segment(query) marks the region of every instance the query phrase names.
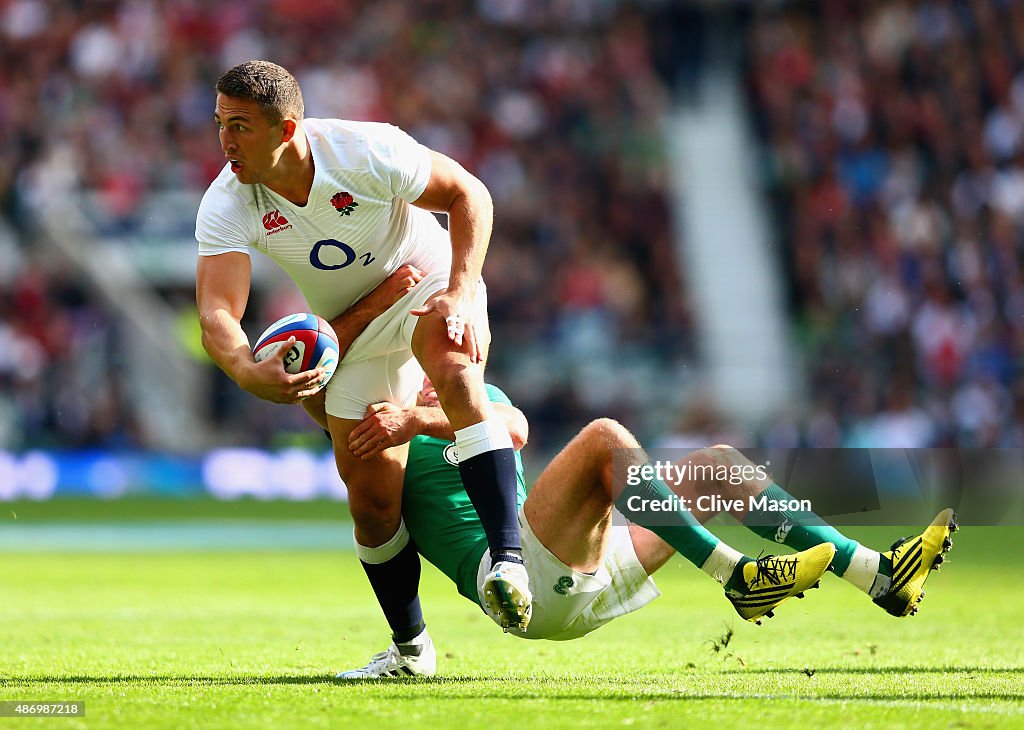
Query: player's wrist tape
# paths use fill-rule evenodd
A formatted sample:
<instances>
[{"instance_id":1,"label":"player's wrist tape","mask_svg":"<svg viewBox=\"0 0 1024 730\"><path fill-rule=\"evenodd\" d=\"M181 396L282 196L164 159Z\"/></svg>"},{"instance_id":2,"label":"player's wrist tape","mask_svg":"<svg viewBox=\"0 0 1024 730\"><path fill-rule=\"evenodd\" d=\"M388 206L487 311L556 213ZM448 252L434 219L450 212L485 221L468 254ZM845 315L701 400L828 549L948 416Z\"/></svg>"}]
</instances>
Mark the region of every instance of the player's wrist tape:
<instances>
[{"instance_id":1,"label":"player's wrist tape","mask_svg":"<svg viewBox=\"0 0 1024 730\"><path fill-rule=\"evenodd\" d=\"M455 444L460 462L470 459L481 454L505 448L512 449L513 445L507 426L501 418L492 418L462 429L455 431Z\"/></svg>"},{"instance_id":2,"label":"player's wrist tape","mask_svg":"<svg viewBox=\"0 0 1024 730\"><path fill-rule=\"evenodd\" d=\"M381 546L375 547L364 546L357 541L353 530L353 537L357 555L362 562L370 564L381 564L389 561L399 554L409 543L410 536L403 519L400 523L394 536Z\"/></svg>"}]
</instances>

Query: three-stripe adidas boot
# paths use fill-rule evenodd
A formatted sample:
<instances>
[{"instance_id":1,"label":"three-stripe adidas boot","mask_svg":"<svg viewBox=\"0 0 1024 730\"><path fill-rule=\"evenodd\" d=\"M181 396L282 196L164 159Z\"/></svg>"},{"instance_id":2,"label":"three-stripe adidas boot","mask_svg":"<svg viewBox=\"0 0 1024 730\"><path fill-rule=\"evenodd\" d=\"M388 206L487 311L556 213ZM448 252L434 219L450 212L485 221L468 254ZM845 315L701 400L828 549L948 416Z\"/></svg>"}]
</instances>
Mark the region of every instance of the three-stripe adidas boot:
<instances>
[{"instance_id":1,"label":"three-stripe adidas boot","mask_svg":"<svg viewBox=\"0 0 1024 730\"><path fill-rule=\"evenodd\" d=\"M944 559L944 555L952 546L951 533L958 529L954 510L947 508L938 514L920 536L905 538L894 543L890 551L882 553L882 561L888 561L891 566L890 584L886 592L874 599L875 603L892 615L899 617L916 614L919 605L925 594L924 585L932 570L938 570Z\"/></svg>"},{"instance_id":2,"label":"three-stripe adidas boot","mask_svg":"<svg viewBox=\"0 0 1024 730\"><path fill-rule=\"evenodd\" d=\"M775 607L793 596L803 597L804 591L818 586L819 580L830 565L836 550L832 543L823 543L794 554L781 556L765 556L742 565L742 588L727 588L726 595L742 619L759 624L762 617L772 618Z\"/></svg>"}]
</instances>

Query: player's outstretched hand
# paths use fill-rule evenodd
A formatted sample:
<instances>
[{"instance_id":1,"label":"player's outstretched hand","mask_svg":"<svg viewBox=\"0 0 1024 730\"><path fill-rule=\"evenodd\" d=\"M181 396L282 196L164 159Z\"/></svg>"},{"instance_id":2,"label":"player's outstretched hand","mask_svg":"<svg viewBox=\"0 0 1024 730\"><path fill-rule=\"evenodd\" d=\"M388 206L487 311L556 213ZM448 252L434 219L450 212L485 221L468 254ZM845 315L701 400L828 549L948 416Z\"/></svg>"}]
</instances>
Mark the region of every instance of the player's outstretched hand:
<instances>
[{"instance_id":1,"label":"player's outstretched hand","mask_svg":"<svg viewBox=\"0 0 1024 730\"><path fill-rule=\"evenodd\" d=\"M363 421L352 430L349 436L349 450L356 456L364 460L372 458L388 448L410 441L417 433L415 413L411 410L406 410L392 403L383 402L368 405Z\"/></svg>"},{"instance_id":2,"label":"player's outstretched hand","mask_svg":"<svg viewBox=\"0 0 1024 730\"><path fill-rule=\"evenodd\" d=\"M285 370L285 360L297 340L293 335L284 343L274 355L258 363L254 362L249 371L248 383L242 384L244 389L262 399L277 403L294 404L318 392L317 385L324 377L326 373L323 368L317 368L292 375Z\"/></svg>"},{"instance_id":3,"label":"player's outstretched hand","mask_svg":"<svg viewBox=\"0 0 1024 730\"><path fill-rule=\"evenodd\" d=\"M411 314L418 316L424 316L431 312L437 312L442 315L446 324L448 337L457 347L465 349L469 354L472 362L480 362L484 358L476 335L473 318L474 309L471 298L447 291L429 300L421 307L411 310Z\"/></svg>"}]
</instances>

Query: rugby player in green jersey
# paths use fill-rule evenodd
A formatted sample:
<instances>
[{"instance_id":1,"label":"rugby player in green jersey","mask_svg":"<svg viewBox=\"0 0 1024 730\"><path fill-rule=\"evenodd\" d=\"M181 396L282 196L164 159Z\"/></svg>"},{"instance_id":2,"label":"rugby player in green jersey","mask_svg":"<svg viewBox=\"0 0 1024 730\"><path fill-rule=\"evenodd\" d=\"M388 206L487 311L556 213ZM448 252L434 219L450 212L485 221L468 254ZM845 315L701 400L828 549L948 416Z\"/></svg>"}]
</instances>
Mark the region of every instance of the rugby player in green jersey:
<instances>
[{"instance_id":1,"label":"rugby player in green jersey","mask_svg":"<svg viewBox=\"0 0 1024 730\"><path fill-rule=\"evenodd\" d=\"M793 504L792 498L767 477L747 479L738 485L727 479L684 479L670 486L656 478L623 488L618 457L642 453L639 443L625 427L610 418L591 422L552 460L527 494L519 451L528 438L527 419L496 386L487 385L488 395L509 427L517 453L521 533L524 552L532 566L533 618L526 631L510 631L523 638L565 640L581 637L617 617L641 608L660 594L650 576L678 552L725 586L726 595L742 618L758 623L786 600L816 585L829 566L873 597L884 608L898 617L916 612L929 571L941 563L955 525L952 510L944 510L922 534L883 553L868 550L809 513L779 512L774 522L768 512L753 515L749 505L771 503ZM489 568L486 536L459 481L453 437L428 380L415 407L403 409L391 404L377 404L353 433L349 448L362 458L397 443L411 443L404 486L403 512L405 523L421 554L450 578L463 596L481 606L479 587ZM732 549L700 525L718 511L680 512L675 520L658 519L662 526L613 525L613 507L634 519L644 519L642 512L629 507L639 496L659 498L672 494L692 505L700 495L720 495L730 513L760 535L802 549L794 554L753 559ZM432 674L435 667L433 646L426 640L431 659L417 667L403 657L396 646L374 656L366 667L344 674L350 677ZM692 453L675 463L693 473L699 464L728 468L723 473L757 474L756 467L734 448L718 445Z\"/></svg>"},{"instance_id":2,"label":"rugby player in green jersey","mask_svg":"<svg viewBox=\"0 0 1024 730\"><path fill-rule=\"evenodd\" d=\"M887 552L873 551L846 537L811 512L793 508L795 500L734 448L722 444L694 452L677 461L670 473L693 475L665 483L650 466L636 438L612 418L592 421L549 463L527 494L519 451L528 439L528 421L498 388L487 385L487 395L508 427L516 453L520 533L525 557L531 564L530 587L534 597L532 619L526 630L510 629L522 638L564 640L581 637L613 619L639 609L660 594L650 576L677 552L724 586L727 597L742 618L759 623L781 603L815 586L828 567L863 591L888 612L899 617L915 613L929 572L941 563L956 526L952 510L943 510L920 536L897 543ZM350 434L348 447L355 457L367 459L395 445L409 443L403 498L403 517L408 533L422 555L451 579L463 596L482 607L480 587L491 568L485 532L460 482L454 434L427 380L414 406L405 409L390 403L373 404ZM755 533L800 551L789 555L751 558L731 548L702 526L718 510L692 511L682 507L667 516L663 508L655 515L643 507L652 503L694 504L707 494ZM339 678L430 676L436 671L436 652L425 628L411 643L393 644L362 668L340 673ZM612 524L616 507L631 524ZM745 475L740 481L717 476L738 473ZM768 509L768 505L786 505L785 509Z\"/></svg>"}]
</instances>

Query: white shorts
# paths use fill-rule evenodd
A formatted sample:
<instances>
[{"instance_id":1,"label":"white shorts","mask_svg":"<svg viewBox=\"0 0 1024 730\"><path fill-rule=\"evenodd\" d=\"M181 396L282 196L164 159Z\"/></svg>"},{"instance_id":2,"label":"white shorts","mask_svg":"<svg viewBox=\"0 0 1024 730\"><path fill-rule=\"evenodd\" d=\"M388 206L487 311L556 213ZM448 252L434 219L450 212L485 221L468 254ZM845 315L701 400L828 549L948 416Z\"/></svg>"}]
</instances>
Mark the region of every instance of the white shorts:
<instances>
[{"instance_id":1,"label":"white shorts","mask_svg":"<svg viewBox=\"0 0 1024 730\"><path fill-rule=\"evenodd\" d=\"M593 576L567 567L545 547L532 531L524 512L520 510L519 521L523 555L529 575L529 583L533 598L533 615L525 633L513 629L509 632L526 639L568 640L581 637L614 619L640 609L662 594L637 558L627 526L613 526L608 546L601 566ZM478 592L491 568L490 551L485 551L481 559L477 579Z\"/></svg>"},{"instance_id":2,"label":"white shorts","mask_svg":"<svg viewBox=\"0 0 1024 730\"><path fill-rule=\"evenodd\" d=\"M429 274L389 309L372 321L353 343L326 387L326 413L339 418L361 420L369 404L385 401L392 401L404 407L412 404L423 383L424 372L412 353L412 339L419 317L409 314L410 310L420 307L434 294L447 288L450 274L446 271ZM486 286L480 281L477 289L475 321L486 322L487 312Z\"/></svg>"}]
</instances>

